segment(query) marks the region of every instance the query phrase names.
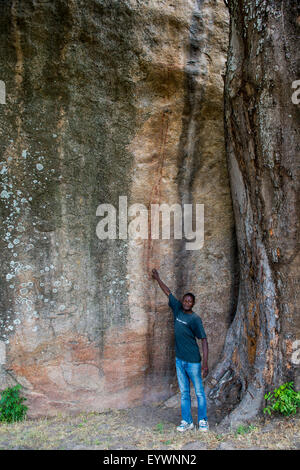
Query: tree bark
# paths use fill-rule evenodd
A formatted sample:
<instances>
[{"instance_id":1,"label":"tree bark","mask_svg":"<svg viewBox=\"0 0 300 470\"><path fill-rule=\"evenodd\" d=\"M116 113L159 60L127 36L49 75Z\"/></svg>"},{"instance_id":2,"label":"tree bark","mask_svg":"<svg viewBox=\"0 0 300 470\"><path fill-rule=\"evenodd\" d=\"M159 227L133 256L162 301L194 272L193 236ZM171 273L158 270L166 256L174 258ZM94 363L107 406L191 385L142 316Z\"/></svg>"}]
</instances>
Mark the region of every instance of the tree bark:
<instances>
[{"instance_id":1,"label":"tree bark","mask_svg":"<svg viewBox=\"0 0 300 470\"><path fill-rule=\"evenodd\" d=\"M292 97L294 91L292 87L299 71L299 55L297 49L297 34L299 30L299 8L296 1L260 1L232 0L228 3L230 14L230 41L225 82L225 123L226 147L237 236L240 270L239 296L236 313L226 338L222 359L211 374L208 397L216 404L224 406L228 414L224 422L231 425L256 417L264 405L264 394L275 386L288 380L295 380L299 367L298 361L293 359L294 346L299 338L299 317L296 312L297 304L297 284L299 280L299 259L297 231L299 208L297 196L299 175L297 153L299 149L299 106Z\"/></svg>"}]
</instances>

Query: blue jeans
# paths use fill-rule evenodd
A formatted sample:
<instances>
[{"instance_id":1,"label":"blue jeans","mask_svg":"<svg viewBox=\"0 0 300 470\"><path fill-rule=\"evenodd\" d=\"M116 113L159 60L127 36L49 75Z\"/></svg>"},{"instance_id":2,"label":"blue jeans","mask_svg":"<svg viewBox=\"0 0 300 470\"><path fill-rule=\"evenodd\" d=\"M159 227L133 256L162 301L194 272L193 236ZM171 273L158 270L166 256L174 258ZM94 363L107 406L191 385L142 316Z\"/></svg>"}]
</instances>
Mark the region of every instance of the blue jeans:
<instances>
[{"instance_id":1,"label":"blue jeans","mask_svg":"<svg viewBox=\"0 0 300 470\"><path fill-rule=\"evenodd\" d=\"M192 363L181 360L176 357L176 369L178 382L181 395L181 409L182 419L188 423L193 423L191 412L190 380L190 378L194 386L195 392L197 398L198 410L198 422L203 419L207 420L206 399L202 382L201 371L201 363Z\"/></svg>"}]
</instances>

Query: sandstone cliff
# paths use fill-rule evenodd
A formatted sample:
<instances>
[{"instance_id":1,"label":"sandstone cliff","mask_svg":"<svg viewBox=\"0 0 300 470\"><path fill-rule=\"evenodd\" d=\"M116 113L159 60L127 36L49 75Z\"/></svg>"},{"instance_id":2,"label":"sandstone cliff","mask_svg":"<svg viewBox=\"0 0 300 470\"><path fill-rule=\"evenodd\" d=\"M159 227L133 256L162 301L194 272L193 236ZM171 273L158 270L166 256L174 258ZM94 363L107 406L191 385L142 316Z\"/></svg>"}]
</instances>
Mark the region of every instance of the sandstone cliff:
<instances>
[{"instance_id":1,"label":"sandstone cliff","mask_svg":"<svg viewBox=\"0 0 300 470\"><path fill-rule=\"evenodd\" d=\"M223 1L157 1L78 0L34 1L1 1L1 78L6 84L6 104L1 106L1 308L0 333L1 387L16 381L24 385L32 415L127 406L171 396L175 385L172 317L166 299L149 276L151 268L156 267L175 295L180 296L187 290L196 292L197 300L195 309L202 317L210 342L210 366L216 364L235 308L237 273L233 216L226 163L223 124L223 91L228 31L228 13ZM129 205L139 203L148 208L155 203L204 203L205 219L205 240L202 250L186 251L184 240L101 240L96 236L97 206L108 202L118 208L119 196L127 196Z\"/></svg>"}]
</instances>

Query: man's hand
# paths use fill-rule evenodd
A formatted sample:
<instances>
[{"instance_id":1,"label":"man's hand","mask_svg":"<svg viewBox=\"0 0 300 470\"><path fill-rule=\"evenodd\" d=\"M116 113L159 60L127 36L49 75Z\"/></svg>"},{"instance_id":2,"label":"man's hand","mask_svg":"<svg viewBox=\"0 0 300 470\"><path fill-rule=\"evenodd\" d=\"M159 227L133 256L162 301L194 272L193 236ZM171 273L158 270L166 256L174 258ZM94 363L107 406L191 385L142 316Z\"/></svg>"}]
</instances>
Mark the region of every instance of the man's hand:
<instances>
[{"instance_id":1,"label":"man's hand","mask_svg":"<svg viewBox=\"0 0 300 470\"><path fill-rule=\"evenodd\" d=\"M156 280L160 279L159 278L159 275L157 270L155 269L153 269L152 272L152 277Z\"/></svg>"},{"instance_id":2,"label":"man's hand","mask_svg":"<svg viewBox=\"0 0 300 470\"><path fill-rule=\"evenodd\" d=\"M158 283L160 287L167 296L171 293L170 289L166 286L160 278L160 277L157 270L155 269L152 270L152 275L153 279L155 279Z\"/></svg>"}]
</instances>

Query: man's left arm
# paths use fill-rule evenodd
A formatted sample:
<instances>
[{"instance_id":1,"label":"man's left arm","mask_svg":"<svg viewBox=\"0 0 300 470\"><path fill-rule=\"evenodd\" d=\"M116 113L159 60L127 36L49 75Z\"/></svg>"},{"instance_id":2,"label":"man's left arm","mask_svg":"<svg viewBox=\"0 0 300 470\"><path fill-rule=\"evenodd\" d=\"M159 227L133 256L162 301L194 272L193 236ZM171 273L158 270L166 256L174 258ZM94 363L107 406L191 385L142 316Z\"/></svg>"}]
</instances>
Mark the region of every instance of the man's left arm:
<instances>
[{"instance_id":1,"label":"man's left arm","mask_svg":"<svg viewBox=\"0 0 300 470\"><path fill-rule=\"evenodd\" d=\"M202 375L204 379L208 374L208 346L207 337L200 317L196 316L195 327L195 334L198 339L201 339L202 349Z\"/></svg>"},{"instance_id":2,"label":"man's left arm","mask_svg":"<svg viewBox=\"0 0 300 470\"><path fill-rule=\"evenodd\" d=\"M202 375L204 379L208 374L208 345L207 338L203 338L201 339L202 347L202 351L203 355L202 362Z\"/></svg>"}]
</instances>

